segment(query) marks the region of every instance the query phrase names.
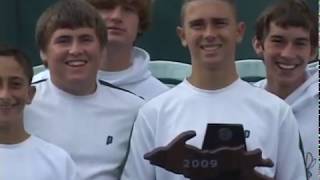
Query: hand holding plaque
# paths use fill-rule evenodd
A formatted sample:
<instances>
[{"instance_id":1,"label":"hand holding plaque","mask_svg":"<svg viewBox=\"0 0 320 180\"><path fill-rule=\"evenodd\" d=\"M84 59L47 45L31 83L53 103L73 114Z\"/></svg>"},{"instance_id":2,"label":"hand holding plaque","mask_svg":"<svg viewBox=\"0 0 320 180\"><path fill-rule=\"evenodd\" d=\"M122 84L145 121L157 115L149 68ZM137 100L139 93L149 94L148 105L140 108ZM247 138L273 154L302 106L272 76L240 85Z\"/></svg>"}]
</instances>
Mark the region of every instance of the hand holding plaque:
<instances>
[{"instance_id":1,"label":"hand holding plaque","mask_svg":"<svg viewBox=\"0 0 320 180\"><path fill-rule=\"evenodd\" d=\"M150 161L151 164L158 166L177 174L183 174L186 178L197 179L215 179L221 174L230 172L239 171L241 179L246 180L248 179L253 180L267 180L271 179L255 171L253 167L259 166L272 167L273 165L272 161L268 159L262 159L260 150L257 150L246 152L244 146L232 147L222 147L215 150L202 150L194 146L186 144L186 142L197 134L193 131L186 131L177 136L177 137L166 146L156 148L152 151L144 155L144 158Z\"/></svg>"}]
</instances>

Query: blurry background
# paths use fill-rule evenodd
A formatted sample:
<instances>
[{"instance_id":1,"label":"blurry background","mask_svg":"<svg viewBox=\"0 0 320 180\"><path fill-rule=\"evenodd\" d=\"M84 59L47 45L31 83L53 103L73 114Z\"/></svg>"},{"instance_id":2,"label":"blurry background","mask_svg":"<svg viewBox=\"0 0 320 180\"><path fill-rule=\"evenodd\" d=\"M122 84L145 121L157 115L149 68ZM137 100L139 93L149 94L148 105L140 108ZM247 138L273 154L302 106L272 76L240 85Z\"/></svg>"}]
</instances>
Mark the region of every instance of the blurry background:
<instances>
[{"instance_id":1,"label":"blurry background","mask_svg":"<svg viewBox=\"0 0 320 180\"><path fill-rule=\"evenodd\" d=\"M26 52L33 60L33 64L37 65L41 63L38 51L34 41L34 30L36 22L42 11L43 11L56 0L0 0L0 43L6 43L20 48ZM186 49L182 48L176 33L176 27L179 23L180 13L180 8L182 0L155 0L153 14L153 23L151 29L137 40L137 45L147 50L150 54L153 60L166 60L190 63L190 59ZM240 20L245 20L247 28L245 37L237 52L237 59L257 58L251 46L251 37L253 36L255 19L259 13L263 10L265 6L275 1L269 0L242 0L242 2L238 1ZM308 3L317 15L318 13L318 2L315 0L307 0Z\"/></svg>"}]
</instances>

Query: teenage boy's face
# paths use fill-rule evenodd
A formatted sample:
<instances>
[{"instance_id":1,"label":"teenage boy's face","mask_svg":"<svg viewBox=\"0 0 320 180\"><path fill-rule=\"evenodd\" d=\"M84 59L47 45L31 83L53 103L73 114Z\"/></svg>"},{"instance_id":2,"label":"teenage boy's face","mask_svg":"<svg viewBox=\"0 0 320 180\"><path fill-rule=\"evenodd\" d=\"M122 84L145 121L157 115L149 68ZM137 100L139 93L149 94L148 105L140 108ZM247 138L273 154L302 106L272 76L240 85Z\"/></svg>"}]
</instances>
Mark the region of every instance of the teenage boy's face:
<instances>
[{"instance_id":1,"label":"teenage boy's face","mask_svg":"<svg viewBox=\"0 0 320 180\"><path fill-rule=\"evenodd\" d=\"M21 65L17 63L13 56L0 56L0 127L5 126L14 121L22 121L23 109L26 104L30 104L33 97L35 91L34 87L30 87L29 81L25 74Z\"/></svg>"},{"instance_id":2,"label":"teenage boy's face","mask_svg":"<svg viewBox=\"0 0 320 180\"><path fill-rule=\"evenodd\" d=\"M115 45L121 45L132 46L137 37L137 35L139 31L139 18L137 10L134 6L130 5L116 5L116 6L104 9L99 9L98 11L105 21L107 25L108 39L108 45L112 46Z\"/></svg>"},{"instance_id":3,"label":"teenage boy's face","mask_svg":"<svg viewBox=\"0 0 320 180\"><path fill-rule=\"evenodd\" d=\"M277 81L281 83L291 84L297 82L303 82L306 77L305 70L306 66L310 59L314 56L315 52L314 48L311 47L309 31L301 27L293 27L283 28L278 26L274 23L270 23L270 30L263 42L258 42L256 39L255 42L254 47L257 53L263 56L266 67L268 77L270 80Z\"/></svg>"},{"instance_id":4,"label":"teenage boy's face","mask_svg":"<svg viewBox=\"0 0 320 180\"><path fill-rule=\"evenodd\" d=\"M68 87L73 84L78 83L85 82L83 81L91 82L96 80L96 76L100 63L101 56L102 52L102 48L99 41L97 37L94 29L86 27L70 29L57 29L52 35L48 43L47 48L42 54L42 59L44 59L48 62L48 66L50 70L51 78L55 85L59 87Z\"/></svg>"},{"instance_id":5,"label":"teenage boy's face","mask_svg":"<svg viewBox=\"0 0 320 180\"><path fill-rule=\"evenodd\" d=\"M236 44L241 41L244 31L244 24L236 22L234 11L233 7L229 3L218 0L200 0L196 1L193 1L188 4L185 10L185 14L183 22L183 27L178 27L177 31L183 45L188 47L193 61L197 63L201 63L205 66L219 67L229 61L234 61L235 55Z\"/></svg>"}]
</instances>

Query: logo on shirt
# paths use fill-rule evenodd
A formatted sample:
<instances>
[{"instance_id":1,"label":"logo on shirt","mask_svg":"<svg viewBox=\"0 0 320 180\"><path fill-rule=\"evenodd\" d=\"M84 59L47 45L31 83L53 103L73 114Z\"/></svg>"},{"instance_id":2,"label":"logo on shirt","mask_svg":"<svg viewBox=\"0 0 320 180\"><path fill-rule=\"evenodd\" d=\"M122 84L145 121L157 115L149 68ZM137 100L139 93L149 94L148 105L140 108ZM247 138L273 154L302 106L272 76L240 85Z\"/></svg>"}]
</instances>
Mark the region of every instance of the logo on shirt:
<instances>
[{"instance_id":1,"label":"logo on shirt","mask_svg":"<svg viewBox=\"0 0 320 180\"><path fill-rule=\"evenodd\" d=\"M250 136L250 130L244 130L244 132L245 138L249 138Z\"/></svg>"},{"instance_id":2,"label":"logo on shirt","mask_svg":"<svg viewBox=\"0 0 320 180\"><path fill-rule=\"evenodd\" d=\"M113 140L113 136L108 136L106 140L106 145L108 145L112 144Z\"/></svg>"}]
</instances>

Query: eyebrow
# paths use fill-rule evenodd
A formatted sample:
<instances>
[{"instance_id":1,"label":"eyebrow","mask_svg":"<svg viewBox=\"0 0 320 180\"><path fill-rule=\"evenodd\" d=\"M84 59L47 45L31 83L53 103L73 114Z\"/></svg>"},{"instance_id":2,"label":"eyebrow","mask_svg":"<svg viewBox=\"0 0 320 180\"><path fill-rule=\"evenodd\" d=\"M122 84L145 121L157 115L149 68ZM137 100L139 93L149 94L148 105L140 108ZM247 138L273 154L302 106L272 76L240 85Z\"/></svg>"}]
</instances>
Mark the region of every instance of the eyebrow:
<instances>
[{"instance_id":1,"label":"eyebrow","mask_svg":"<svg viewBox=\"0 0 320 180\"><path fill-rule=\"evenodd\" d=\"M307 37L299 37L294 39L296 41L307 41L311 40ZM285 39L283 35L271 35L271 38L284 39Z\"/></svg>"}]
</instances>

